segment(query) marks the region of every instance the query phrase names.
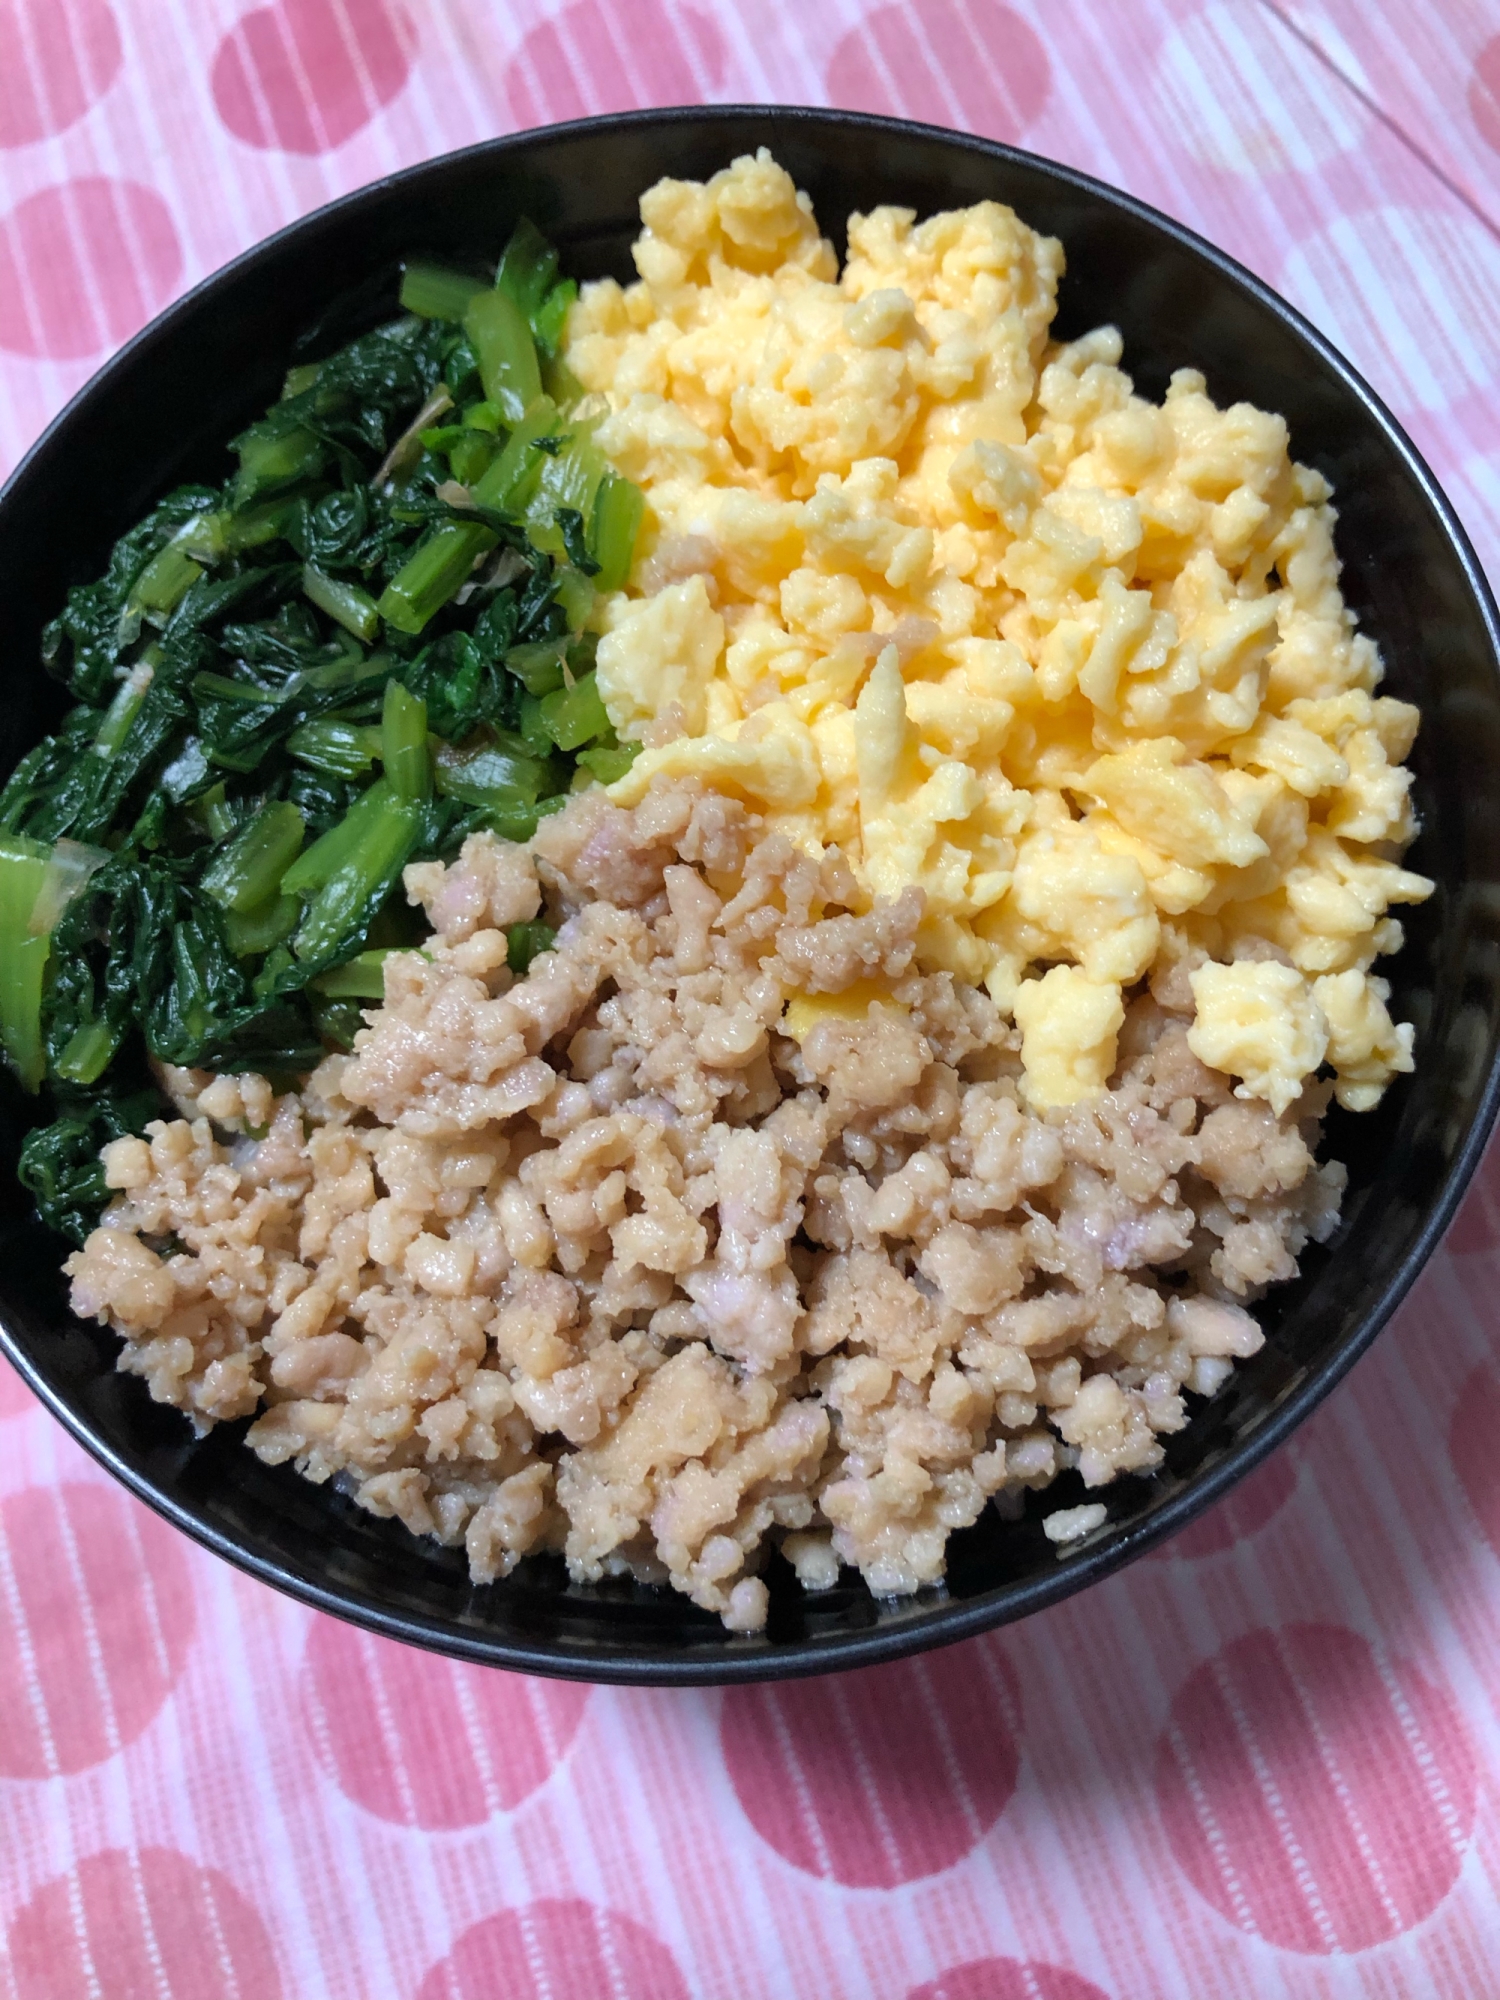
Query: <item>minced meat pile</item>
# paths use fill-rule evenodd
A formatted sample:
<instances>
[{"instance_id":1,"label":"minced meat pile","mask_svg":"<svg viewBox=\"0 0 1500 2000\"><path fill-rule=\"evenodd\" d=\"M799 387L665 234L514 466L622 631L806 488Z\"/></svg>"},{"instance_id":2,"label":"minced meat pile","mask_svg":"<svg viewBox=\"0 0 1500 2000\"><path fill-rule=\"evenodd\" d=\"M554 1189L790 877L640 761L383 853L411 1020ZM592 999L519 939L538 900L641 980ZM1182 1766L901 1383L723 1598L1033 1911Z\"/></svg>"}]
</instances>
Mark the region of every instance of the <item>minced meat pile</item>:
<instances>
[{"instance_id":1,"label":"minced meat pile","mask_svg":"<svg viewBox=\"0 0 1500 2000\"><path fill-rule=\"evenodd\" d=\"M1327 1088L1314 1084L1279 1118L1191 1054L1191 953L1131 995L1109 1091L1064 1111L1026 1108L1017 1032L984 992L914 968L920 890L855 915L862 894L836 849L814 860L739 804L692 781L659 782L633 811L582 793L524 848L477 835L454 864L411 867L406 886L434 926L428 948L386 960L386 999L354 1046L279 1098L262 1077L172 1073L181 1116L106 1150L114 1204L69 1268L75 1311L109 1320L126 1341L121 1363L202 1428L257 1412L249 1445L466 1554L476 1582L502 1577L529 1551L561 1550L574 1577L666 1581L741 1632L765 1623L764 1561L777 1546L813 1590L854 1565L877 1594L908 1594L942 1577L947 1535L1075 1465L1089 1488L1155 1465L1185 1417L1184 1392L1211 1393L1263 1337L1245 1305L1335 1227L1344 1171L1313 1159ZM507 927L545 913L557 941L518 978L507 969ZM1060 1542L1102 1517L1093 1507L1053 1517Z\"/></svg>"}]
</instances>

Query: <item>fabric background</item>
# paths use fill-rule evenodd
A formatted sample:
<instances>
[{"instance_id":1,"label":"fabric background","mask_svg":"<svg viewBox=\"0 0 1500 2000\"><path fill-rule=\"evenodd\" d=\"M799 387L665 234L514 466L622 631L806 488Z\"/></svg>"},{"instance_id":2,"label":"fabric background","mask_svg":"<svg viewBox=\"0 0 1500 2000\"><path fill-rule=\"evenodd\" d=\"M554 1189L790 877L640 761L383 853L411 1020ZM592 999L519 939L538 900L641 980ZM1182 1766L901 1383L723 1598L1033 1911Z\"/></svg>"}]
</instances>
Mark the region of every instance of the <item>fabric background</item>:
<instances>
[{"instance_id":1,"label":"fabric background","mask_svg":"<svg viewBox=\"0 0 1500 2000\"><path fill-rule=\"evenodd\" d=\"M1491 1164L1395 1326L1289 1448L1170 1548L1048 1615L962 1648L840 1679L734 1692L586 1690L449 1665L310 1614L202 1554L109 1483L7 1374L0 1378L0 1995L9 2000L1140 2000L1500 1994L1500 1449L1500 1172ZM292 217L401 164L549 118L691 99L823 102L893 111L1018 141L1129 189L1215 239L1301 306L1376 384L1433 462L1493 571L1500 552L1500 0L1015 0L566 0L274 0L0 0L0 472L115 346L181 290Z\"/></svg>"}]
</instances>

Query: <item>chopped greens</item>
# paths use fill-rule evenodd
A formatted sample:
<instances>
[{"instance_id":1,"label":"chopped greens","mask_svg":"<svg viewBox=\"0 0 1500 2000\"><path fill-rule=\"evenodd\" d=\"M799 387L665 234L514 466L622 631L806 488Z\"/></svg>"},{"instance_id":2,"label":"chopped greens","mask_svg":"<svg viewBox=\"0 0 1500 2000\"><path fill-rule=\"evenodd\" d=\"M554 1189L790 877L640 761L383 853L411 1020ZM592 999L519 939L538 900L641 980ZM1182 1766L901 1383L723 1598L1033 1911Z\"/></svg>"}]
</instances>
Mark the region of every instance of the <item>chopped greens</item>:
<instances>
[{"instance_id":1,"label":"chopped greens","mask_svg":"<svg viewBox=\"0 0 1500 2000\"><path fill-rule=\"evenodd\" d=\"M573 286L540 233L523 221L491 278L418 260L404 267L399 316L319 360L291 367L277 402L230 444L236 466L220 484L178 487L116 544L101 577L75 587L43 638L43 663L76 702L56 731L22 760L0 793L0 1046L21 1086L50 1100L50 1119L28 1135L19 1170L45 1221L80 1242L106 1199L98 1148L162 1112L147 1061L294 1077L359 1028L359 1005L382 997L385 954L417 942L399 880L409 860L451 857L472 830L523 840L581 784L621 776L635 751L618 743L597 690L588 615L597 593L624 584L642 515L641 493L606 465L579 387L557 357ZM519 972L552 941L544 924L512 927L508 961Z\"/></svg>"}]
</instances>

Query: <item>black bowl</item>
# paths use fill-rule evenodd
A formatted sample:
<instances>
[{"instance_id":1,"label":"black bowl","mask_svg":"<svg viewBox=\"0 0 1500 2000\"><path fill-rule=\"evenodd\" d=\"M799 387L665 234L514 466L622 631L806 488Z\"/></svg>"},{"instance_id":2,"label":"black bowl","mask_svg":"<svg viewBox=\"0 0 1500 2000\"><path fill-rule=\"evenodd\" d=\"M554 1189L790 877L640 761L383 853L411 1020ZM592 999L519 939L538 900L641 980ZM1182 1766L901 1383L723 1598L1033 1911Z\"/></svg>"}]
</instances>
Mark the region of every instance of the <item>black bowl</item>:
<instances>
[{"instance_id":1,"label":"black bowl","mask_svg":"<svg viewBox=\"0 0 1500 2000\"><path fill-rule=\"evenodd\" d=\"M51 1411L116 1476L181 1529L264 1581L379 1632L482 1663L599 1680L685 1684L806 1673L868 1663L965 1636L1040 1609L1115 1569L1196 1517L1292 1431L1380 1331L1449 1221L1495 1116L1500 1015L1500 685L1495 607L1464 533L1414 448L1368 386L1294 311L1233 262L1173 222L1084 176L999 145L877 118L822 111L720 108L627 115L504 139L400 173L308 217L242 257L169 310L101 371L43 437L0 496L0 552L11 668L0 753L5 771L57 716L61 701L36 664L40 628L154 498L181 479L223 477L226 440L273 397L288 362L353 336L392 311L399 258L411 252L492 257L517 215L530 214L558 244L570 273L628 275L639 193L662 175L704 178L737 155L765 144L813 197L822 226L838 240L849 212L889 201L927 212L997 197L1067 246L1057 330L1068 337L1110 320L1124 331L1126 364L1142 392L1159 398L1176 367L1199 367L1219 403L1243 398L1288 417L1296 457L1325 471L1336 487L1345 595L1385 654L1388 690L1422 707L1415 790L1424 829L1411 864L1437 879L1437 894L1410 918L1406 950L1387 963L1397 1016L1417 1023L1417 1068L1372 1115L1331 1120L1327 1146L1351 1171L1340 1234L1262 1306L1268 1342L1169 1444L1161 1470L1107 1488L1108 1524L1064 1559L1042 1535L1039 1508L1008 1524L994 1514L952 1539L946 1588L903 1603L877 1602L859 1585L807 1596L779 1557L771 1566L771 1615L765 1636L739 1639L668 1590L570 1585L556 1559L533 1559L502 1584L472 1588L462 1560L243 1450L240 1424L195 1441L179 1413L152 1404L141 1381L116 1373L114 1336L69 1317L56 1240L36 1223L10 1170L0 1177L0 1342ZM8 1169L27 1114L13 1089L0 1110ZM1083 1498L1075 1473L1049 1492L1047 1508Z\"/></svg>"}]
</instances>

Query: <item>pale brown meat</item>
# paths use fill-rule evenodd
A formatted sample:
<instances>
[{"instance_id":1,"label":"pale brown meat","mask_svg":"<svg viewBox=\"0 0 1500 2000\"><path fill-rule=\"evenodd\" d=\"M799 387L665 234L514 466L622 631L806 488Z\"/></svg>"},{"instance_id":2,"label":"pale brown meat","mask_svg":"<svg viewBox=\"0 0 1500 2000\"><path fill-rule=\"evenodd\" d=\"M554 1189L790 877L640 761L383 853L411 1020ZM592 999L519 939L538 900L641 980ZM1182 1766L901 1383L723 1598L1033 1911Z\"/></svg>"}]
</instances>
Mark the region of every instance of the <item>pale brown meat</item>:
<instances>
[{"instance_id":1,"label":"pale brown meat","mask_svg":"<svg viewBox=\"0 0 1500 2000\"><path fill-rule=\"evenodd\" d=\"M201 1426L258 1411L251 1448L349 1486L363 1505L466 1552L476 1582L504 1576L529 1549L559 1549L580 1579L627 1573L669 1582L744 1631L766 1617L762 1559L780 1541L811 1588L856 1564L880 1593L908 1593L942 1577L946 1540L996 1493L1016 1495L1075 1465L1089 1486L1156 1465L1192 1390L1211 1390L1262 1338L1244 1304L1335 1223L1341 1170L1313 1165L1314 1093L1281 1118L1240 1100L1189 1051L1175 989L1133 999L1111 1089L1072 1110L1035 1114L1020 1097L1016 1032L984 992L911 970L921 895L866 909L840 855L808 856L731 801L684 783L658 787L632 812L585 793L543 827L529 852L476 835L453 864L413 867L407 888L436 926L426 951L389 960L386 997L355 1044L279 1101L262 1078L173 1074L183 1116L106 1149L112 1209L70 1266L75 1308L117 1328L124 1365ZM557 944L517 980L506 965L505 926L539 913L543 898ZM787 1032L788 1001L835 995L798 1043ZM836 997L874 979L885 995L839 1012Z\"/></svg>"}]
</instances>

